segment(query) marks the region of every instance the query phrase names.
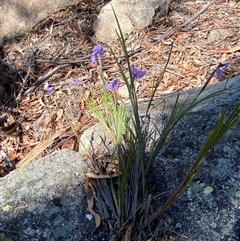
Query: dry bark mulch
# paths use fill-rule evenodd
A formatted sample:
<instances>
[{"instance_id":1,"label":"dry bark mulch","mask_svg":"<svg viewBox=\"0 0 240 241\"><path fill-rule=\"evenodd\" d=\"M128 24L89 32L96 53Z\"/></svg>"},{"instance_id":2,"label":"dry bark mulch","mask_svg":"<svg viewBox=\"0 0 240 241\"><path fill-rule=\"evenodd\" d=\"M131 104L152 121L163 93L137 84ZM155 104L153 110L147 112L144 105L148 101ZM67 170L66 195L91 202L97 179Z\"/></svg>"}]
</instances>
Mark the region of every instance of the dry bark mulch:
<instances>
[{"instance_id":1,"label":"dry bark mulch","mask_svg":"<svg viewBox=\"0 0 240 241\"><path fill-rule=\"evenodd\" d=\"M53 14L38 24L22 39L15 39L11 42L5 43L1 52L4 62L17 72L13 82L13 87L10 92L12 101L3 101L1 108L0 128L2 163L0 167L1 176L5 175L14 168L23 166L37 158L47 155L56 150L65 148L78 151L79 137L83 131L96 122L86 106L86 101L91 98L100 105L101 82L98 77L96 66L90 62L90 55L96 42L93 36L92 24L106 1L101 4L97 0L89 1L85 0L78 4L69 7ZM180 28L179 27L207 4L207 1L171 1L169 15L158 19L150 26L144 29L137 30L126 37L127 47L132 51L131 62L137 67L148 72L139 83L137 93L140 101L147 100L151 93L152 87L161 73L169 55L171 42L174 41L174 45L166 72L156 93L156 97L160 98L170 93L196 88L202 86L213 69L221 62L230 61L230 67L224 69L225 78L239 75L240 49L239 21L240 15L240 4L233 1L226 2L219 0L212 1L212 5L192 21ZM105 55L102 59L103 68L109 81L121 77L110 51L110 46L118 56L124 68L126 68L120 44L116 41L110 45L104 44ZM82 83L70 89L68 85L75 79L81 79ZM52 86L55 90L50 94L45 91L46 86ZM214 77L211 84L221 81ZM15 165L9 166L9 160Z\"/></svg>"}]
</instances>

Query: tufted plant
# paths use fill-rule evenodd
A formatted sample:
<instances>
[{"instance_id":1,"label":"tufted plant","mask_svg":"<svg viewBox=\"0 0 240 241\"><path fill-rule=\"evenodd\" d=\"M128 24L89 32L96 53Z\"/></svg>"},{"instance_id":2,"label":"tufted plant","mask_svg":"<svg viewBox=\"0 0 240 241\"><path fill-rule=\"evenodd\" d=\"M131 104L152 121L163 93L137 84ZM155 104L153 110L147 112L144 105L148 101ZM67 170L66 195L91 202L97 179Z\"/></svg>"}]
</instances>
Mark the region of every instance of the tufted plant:
<instances>
[{"instance_id":1,"label":"tufted plant","mask_svg":"<svg viewBox=\"0 0 240 241\"><path fill-rule=\"evenodd\" d=\"M135 86L135 82L137 78L142 78L146 72L138 69L131 64L120 25L115 14L119 30L118 35L124 54L128 69L128 74L125 73L121 64L111 48L111 52L114 57L120 71L123 81L127 88L131 107L127 106L118 94L119 80L115 80L107 85L101 69L101 62L100 58L104 51L99 44L93 52L91 60L97 63L103 86L103 92L101 102L101 108L92 102L88 103L89 108L104 126L111 136L115 148L109 153L108 157L115 167L106 178L90 179L89 181L95 192L96 196L95 202L102 220L106 223L110 231L111 236L111 240L153 240L153 233L158 236L161 234L161 227L155 225L155 220L161 218L162 214L175 202L180 198L189 185L199 173L204 166L202 160L207 153L240 119L240 104L239 102L229 115L226 110L222 113L214 128L210 133L198 154L192 166L179 186L169 197L163 206L156 208L153 214L150 211L153 199L147 187L147 176L152 165L157 155L163 147L169 135L178 122L190 112L194 108L200 104L214 97L224 94L224 91L219 91L201 98L201 93L204 91L214 74L221 75L221 67L225 67L229 63L219 64L211 74L197 96L185 107L181 106L178 95L169 117L159 138L154 140L151 146L150 154L146 155L146 151L149 140L155 136L154 133L149 133L147 128L150 109L157 89L163 77L169 62L173 45L171 45L170 53L164 69L157 80L151 96L145 113L144 118L140 118L138 101ZM98 161L92 157L93 162L99 167Z\"/></svg>"}]
</instances>

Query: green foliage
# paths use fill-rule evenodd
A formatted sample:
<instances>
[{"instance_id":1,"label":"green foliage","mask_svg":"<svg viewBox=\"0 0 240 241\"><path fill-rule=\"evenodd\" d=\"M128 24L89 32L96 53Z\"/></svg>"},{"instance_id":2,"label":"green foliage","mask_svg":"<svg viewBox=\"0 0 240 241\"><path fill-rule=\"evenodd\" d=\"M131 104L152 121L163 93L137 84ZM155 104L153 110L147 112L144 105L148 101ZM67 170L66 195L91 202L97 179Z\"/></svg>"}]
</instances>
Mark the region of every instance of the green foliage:
<instances>
[{"instance_id":1,"label":"green foliage","mask_svg":"<svg viewBox=\"0 0 240 241\"><path fill-rule=\"evenodd\" d=\"M117 159L118 163L118 174L117 178L111 177L109 183L105 187L104 192L109 194L114 203L114 207L109 204L105 207L115 213L114 220L108 220L110 229L115 235L111 240L118 240L129 232L131 240L142 240L142 235L149 236L143 230L149 228L155 219L162 215L183 193L199 173L203 167L202 159L207 153L234 125L240 121L240 102L226 118L227 109L223 112L214 128L207 138L200 151L194 163L182 182L177 189L169 198L164 205L156 210L154 214L150 215L151 196L146 188L146 178L151 167L157 155L161 150L166 142L169 135L178 122L184 118L188 113L200 104L213 98L224 94L224 91L219 91L201 98L201 94L205 89L214 74L220 65L214 70L197 96L184 108L180 103L178 94L169 118L161 134L160 138L154 140L149 156L146 160L146 147L149 137L146 130L147 117L149 113L156 91L165 72L170 58L173 45L172 44L168 60L160 76L157 80L155 88L153 90L145 115L145 119L141 121L136 91L135 90L135 82L136 76L132 74L130 61L122 31L114 11L119 32L117 34L123 50L130 78L125 73L121 64L111 48L111 52L117 64L124 82L127 88L132 109L132 112L121 99L117 95L117 91L108 92L103 84L102 108L100 108L92 102L87 103L90 109L103 125L110 134L115 144L115 152L111 153L112 159ZM109 217L103 217L106 221ZM150 228L150 232L154 231Z\"/></svg>"},{"instance_id":2,"label":"green foliage","mask_svg":"<svg viewBox=\"0 0 240 241\"><path fill-rule=\"evenodd\" d=\"M116 145L120 145L122 144L123 136L126 132L126 107L124 103L118 104L114 99L111 93L106 91L104 85L103 87L102 105L102 109L101 109L91 101L88 102L88 107L103 125L112 137L115 144Z\"/></svg>"}]
</instances>

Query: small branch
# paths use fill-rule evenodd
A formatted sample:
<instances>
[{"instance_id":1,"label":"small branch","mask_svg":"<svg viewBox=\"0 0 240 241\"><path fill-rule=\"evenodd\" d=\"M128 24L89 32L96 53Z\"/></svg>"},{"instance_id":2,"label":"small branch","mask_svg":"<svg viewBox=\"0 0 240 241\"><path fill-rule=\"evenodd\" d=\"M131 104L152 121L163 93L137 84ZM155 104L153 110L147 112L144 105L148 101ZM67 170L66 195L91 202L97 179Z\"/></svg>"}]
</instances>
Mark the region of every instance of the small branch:
<instances>
[{"instance_id":1,"label":"small branch","mask_svg":"<svg viewBox=\"0 0 240 241\"><path fill-rule=\"evenodd\" d=\"M57 65L59 66L57 66L46 74L45 76L39 77L37 81L27 90L23 93L23 88L16 99L17 104L18 103L21 101L22 97L34 91L36 88L37 87L54 74L59 70L70 66L73 64L84 62L90 59L91 55L88 55L81 58L79 58L75 60L71 60L63 62L64 61L55 61L51 60L37 59L36 61L40 63L48 63ZM132 56L141 51L141 47L140 49L138 49L129 53L129 56ZM113 59L113 57L109 56L105 57L102 58L104 59ZM124 57L124 55L119 55L118 58L120 58Z\"/></svg>"},{"instance_id":2,"label":"small branch","mask_svg":"<svg viewBox=\"0 0 240 241\"><path fill-rule=\"evenodd\" d=\"M37 87L50 77L59 70L63 68L69 67L72 64L62 64L64 65L60 65L56 67L47 73L45 76L39 77L37 81L26 91L22 94L22 96L18 96L18 98L16 100L18 104L21 100L24 95L25 96L35 90L36 88Z\"/></svg>"},{"instance_id":3,"label":"small branch","mask_svg":"<svg viewBox=\"0 0 240 241\"><path fill-rule=\"evenodd\" d=\"M178 28L182 28L187 26L189 23L193 21L198 17L212 5L212 2L208 2L204 7L197 12L190 18L182 24L181 25L180 24Z\"/></svg>"},{"instance_id":4,"label":"small branch","mask_svg":"<svg viewBox=\"0 0 240 241\"><path fill-rule=\"evenodd\" d=\"M16 98L17 102L20 97L21 99L21 97L24 93L24 89L26 85L28 77L30 73L31 69L32 68L28 67L28 71L26 76L23 78L21 74L17 69L16 67L16 70L18 74L22 80L22 85L17 97Z\"/></svg>"},{"instance_id":5,"label":"small branch","mask_svg":"<svg viewBox=\"0 0 240 241\"><path fill-rule=\"evenodd\" d=\"M162 40L176 32L182 28L183 28L190 24L189 23L193 21L198 17L212 5L212 2L208 2L204 7L197 12L190 18L186 21L178 26L172 29L171 29L157 39L157 43L158 42Z\"/></svg>"},{"instance_id":6,"label":"small branch","mask_svg":"<svg viewBox=\"0 0 240 241\"><path fill-rule=\"evenodd\" d=\"M37 62L42 63L46 63L58 65L67 64L76 64L84 62L88 60L90 60L91 55L88 55L74 60L58 61L43 59L36 59ZM139 49L132 51L129 53L128 54L129 58L130 57L138 53L142 50L140 47ZM102 57L100 58L104 60L107 59L114 59L114 57L112 56L104 56L106 57ZM117 58L121 58L126 57L123 55L125 54L116 56Z\"/></svg>"}]
</instances>

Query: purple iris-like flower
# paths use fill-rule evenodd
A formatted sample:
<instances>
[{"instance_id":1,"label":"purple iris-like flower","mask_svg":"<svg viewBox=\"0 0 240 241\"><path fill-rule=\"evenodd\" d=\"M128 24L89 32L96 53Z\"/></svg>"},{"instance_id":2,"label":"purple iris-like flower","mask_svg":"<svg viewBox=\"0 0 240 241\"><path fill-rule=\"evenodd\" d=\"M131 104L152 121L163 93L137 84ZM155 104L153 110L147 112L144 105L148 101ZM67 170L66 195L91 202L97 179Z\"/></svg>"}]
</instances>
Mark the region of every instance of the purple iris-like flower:
<instances>
[{"instance_id":1,"label":"purple iris-like flower","mask_svg":"<svg viewBox=\"0 0 240 241\"><path fill-rule=\"evenodd\" d=\"M135 67L132 65L131 64L130 68L132 75L134 78L142 78L146 73L146 71L140 70L139 70Z\"/></svg>"},{"instance_id":2,"label":"purple iris-like flower","mask_svg":"<svg viewBox=\"0 0 240 241\"><path fill-rule=\"evenodd\" d=\"M228 62L223 62L225 63L220 63L219 66L219 68L223 67L227 67L231 64Z\"/></svg>"},{"instance_id":3,"label":"purple iris-like flower","mask_svg":"<svg viewBox=\"0 0 240 241\"><path fill-rule=\"evenodd\" d=\"M107 90L111 89L118 90L119 89L119 85L120 81L117 79L114 80L110 83L106 84L105 87Z\"/></svg>"},{"instance_id":4,"label":"purple iris-like flower","mask_svg":"<svg viewBox=\"0 0 240 241\"><path fill-rule=\"evenodd\" d=\"M52 86L49 86L46 88L46 92L50 94L53 92L54 88Z\"/></svg>"},{"instance_id":5,"label":"purple iris-like flower","mask_svg":"<svg viewBox=\"0 0 240 241\"><path fill-rule=\"evenodd\" d=\"M224 62L226 63L220 63L216 71L216 74L217 78L221 79L223 76L224 75L222 69L220 68L224 68L229 66L231 64L228 62Z\"/></svg>"},{"instance_id":6,"label":"purple iris-like flower","mask_svg":"<svg viewBox=\"0 0 240 241\"><path fill-rule=\"evenodd\" d=\"M75 80L68 85L69 88L72 88L76 85L81 83L83 81L81 79L77 79Z\"/></svg>"},{"instance_id":7,"label":"purple iris-like flower","mask_svg":"<svg viewBox=\"0 0 240 241\"><path fill-rule=\"evenodd\" d=\"M98 54L100 56L104 55L103 46L100 44L96 45L93 49L93 54L92 52L91 59L90 57L92 63L96 63L97 61Z\"/></svg>"},{"instance_id":8,"label":"purple iris-like flower","mask_svg":"<svg viewBox=\"0 0 240 241\"><path fill-rule=\"evenodd\" d=\"M216 71L216 75L218 79L221 79L223 76L223 71L222 70L218 68Z\"/></svg>"}]
</instances>

